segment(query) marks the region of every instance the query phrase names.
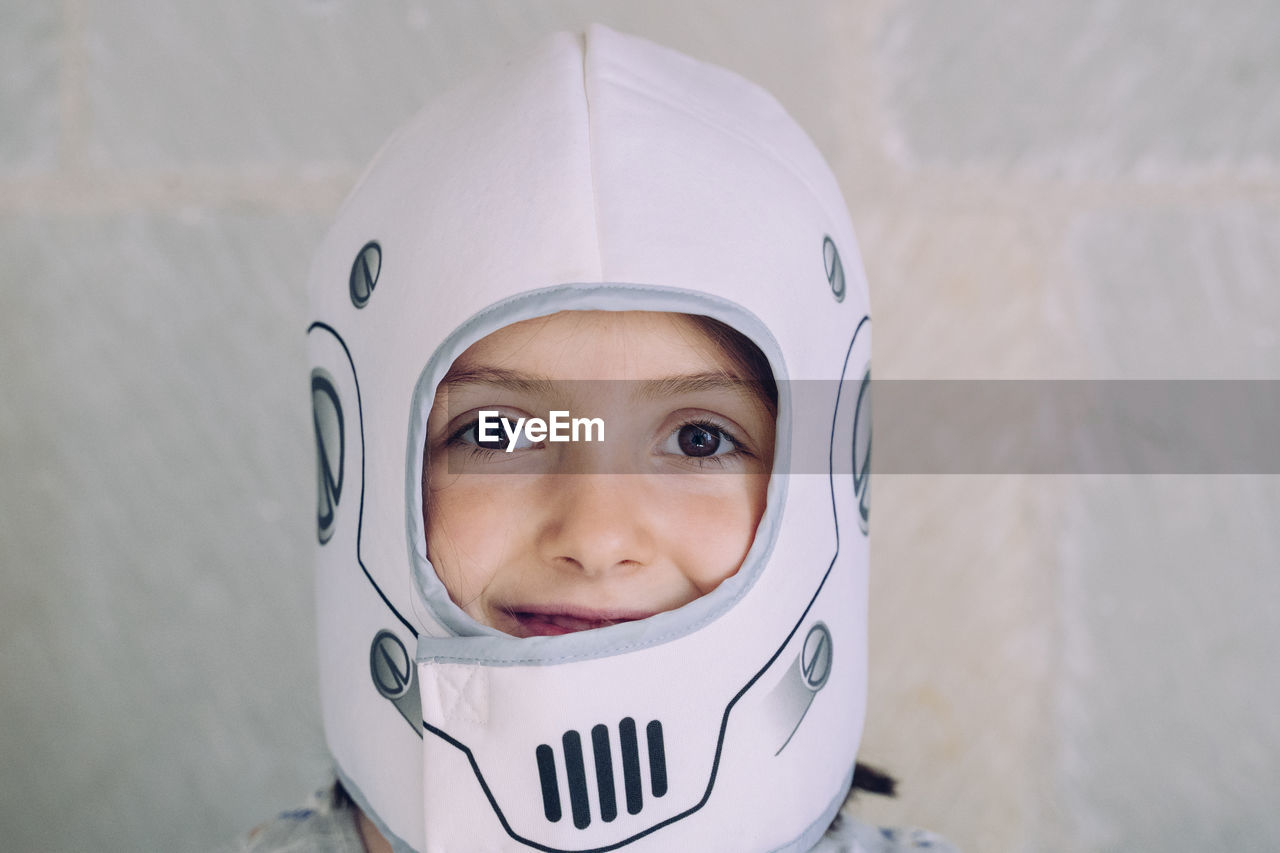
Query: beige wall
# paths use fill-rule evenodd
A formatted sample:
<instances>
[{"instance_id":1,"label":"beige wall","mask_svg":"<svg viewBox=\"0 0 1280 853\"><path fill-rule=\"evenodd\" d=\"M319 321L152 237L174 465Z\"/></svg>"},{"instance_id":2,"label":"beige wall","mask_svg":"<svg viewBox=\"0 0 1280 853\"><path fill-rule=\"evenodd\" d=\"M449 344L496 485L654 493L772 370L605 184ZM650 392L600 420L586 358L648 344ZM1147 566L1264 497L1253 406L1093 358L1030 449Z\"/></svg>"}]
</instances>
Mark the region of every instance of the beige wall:
<instances>
[{"instance_id":1,"label":"beige wall","mask_svg":"<svg viewBox=\"0 0 1280 853\"><path fill-rule=\"evenodd\" d=\"M859 233L872 287L877 377L956 379L1274 378L1280 375L1280 65L1275 47L1280 8L1264 0L1201 4L1158 0L942 4L918 0L771 2L379 2L288 0L179 4L122 0L27 1L0 9L0 471L0 836L12 850L210 849L325 782L328 767L316 710L309 569L312 462L305 391L303 280L310 254L336 206L385 135L433 93L548 31L599 20L739 71L774 92L813 137L838 174ZM1280 845L1271 811L1280 757L1276 678L1280 486L1265 476L886 475L877 473L873 509L872 680L863 756L900 776L901 797L851 805L870 820L927 826L972 851L1270 849Z\"/></svg>"}]
</instances>

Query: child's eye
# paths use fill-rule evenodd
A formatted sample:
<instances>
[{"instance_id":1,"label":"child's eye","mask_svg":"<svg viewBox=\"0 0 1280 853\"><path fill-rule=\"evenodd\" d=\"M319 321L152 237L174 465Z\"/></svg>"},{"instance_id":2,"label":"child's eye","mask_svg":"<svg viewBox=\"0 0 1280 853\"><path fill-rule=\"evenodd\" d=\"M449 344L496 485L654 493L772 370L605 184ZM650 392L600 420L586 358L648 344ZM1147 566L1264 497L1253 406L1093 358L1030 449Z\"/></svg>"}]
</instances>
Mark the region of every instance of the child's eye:
<instances>
[{"instance_id":1,"label":"child's eye","mask_svg":"<svg viewBox=\"0 0 1280 853\"><path fill-rule=\"evenodd\" d=\"M506 452L513 442L499 420L495 428L493 419L489 423L489 439L482 439L480 433L480 422L478 418L468 422L450 436L447 443L452 446L462 445L471 448L474 453ZM512 452L536 446L521 429L515 440ZM517 419L513 417L510 421L513 428Z\"/></svg>"},{"instance_id":2,"label":"child's eye","mask_svg":"<svg viewBox=\"0 0 1280 853\"><path fill-rule=\"evenodd\" d=\"M726 456L739 450L737 443L727 432L715 424L703 422L685 423L667 439L663 447L664 452L698 458Z\"/></svg>"}]
</instances>

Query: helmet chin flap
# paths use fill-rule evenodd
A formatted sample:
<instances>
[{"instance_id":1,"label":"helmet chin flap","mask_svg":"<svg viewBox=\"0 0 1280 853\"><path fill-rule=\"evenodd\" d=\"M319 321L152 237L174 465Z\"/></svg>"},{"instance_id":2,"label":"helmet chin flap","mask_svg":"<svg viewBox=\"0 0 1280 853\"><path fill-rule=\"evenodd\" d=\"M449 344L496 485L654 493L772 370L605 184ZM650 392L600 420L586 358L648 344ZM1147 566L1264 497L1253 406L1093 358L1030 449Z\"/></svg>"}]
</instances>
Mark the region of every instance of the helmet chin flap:
<instances>
[{"instance_id":1,"label":"helmet chin flap","mask_svg":"<svg viewBox=\"0 0 1280 853\"><path fill-rule=\"evenodd\" d=\"M418 851L807 850L820 838L848 791L865 712L870 327L866 285L853 230L835 179L812 143L769 94L734 74L600 25L582 35L560 34L431 104L388 142L344 205L312 264L309 346L317 457L317 614L322 706L327 739L345 786L397 849ZM675 611L565 636L515 638L475 622L452 602L426 556L421 491L426 421L437 386L455 359L472 343L513 322L567 310L670 311L715 317L752 339L768 357L779 389L775 458L765 512L741 569L711 593Z\"/></svg>"}]
</instances>

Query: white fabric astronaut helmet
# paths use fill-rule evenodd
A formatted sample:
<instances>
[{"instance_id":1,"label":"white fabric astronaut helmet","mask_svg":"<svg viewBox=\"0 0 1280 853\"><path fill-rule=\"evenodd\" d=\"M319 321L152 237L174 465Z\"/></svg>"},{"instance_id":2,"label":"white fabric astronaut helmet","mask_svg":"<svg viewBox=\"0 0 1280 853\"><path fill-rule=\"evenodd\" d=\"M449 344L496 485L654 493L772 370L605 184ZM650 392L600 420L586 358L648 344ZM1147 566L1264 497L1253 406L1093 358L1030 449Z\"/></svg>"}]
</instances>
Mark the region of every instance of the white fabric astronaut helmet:
<instances>
[{"instance_id":1,"label":"white fabric astronaut helmet","mask_svg":"<svg viewBox=\"0 0 1280 853\"><path fill-rule=\"evenodd\" d=\"M848 792L865 712L870 327L866 286L852 227L834 177L810 140L769 94L740 77L640 39L594 25L583 34L561 33L432 103L389 141L342 208L312 267L309 341L318 460L318 626L324 726L340 777L352 796L399 851L808 850L821 837ZM572 310L676 312L714 317L749 337L767 356L779 389L774 462L763 519L740 570L701 599L649 618L562 636L516 638L479 623L453 603L427 557L421 501L425 426L440 379L467 346L517 321Z\"/></svg>"}]
</instances>

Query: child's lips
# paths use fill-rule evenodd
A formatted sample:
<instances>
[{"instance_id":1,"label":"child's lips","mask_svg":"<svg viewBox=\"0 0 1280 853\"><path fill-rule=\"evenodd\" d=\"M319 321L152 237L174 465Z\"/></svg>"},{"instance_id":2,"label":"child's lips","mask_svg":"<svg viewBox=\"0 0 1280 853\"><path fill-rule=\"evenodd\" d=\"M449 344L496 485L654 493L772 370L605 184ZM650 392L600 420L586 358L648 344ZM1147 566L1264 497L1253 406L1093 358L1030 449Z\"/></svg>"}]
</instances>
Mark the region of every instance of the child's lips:
<instances>
[{"instance_id":1,"label":"child's lips","mask_svg":"<svg viewBox=\"0 0 1280 853\"><path fill-rule=\"evenodd\" d=\"M553 636L595 629L626 622L647 618L654 614L649 612L613 610L604 610L562 607L526 606L509 608L508 612L519 624L522 636Z\"/></svg>"}]
</instances>

